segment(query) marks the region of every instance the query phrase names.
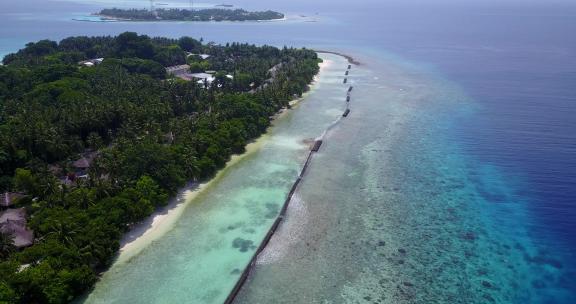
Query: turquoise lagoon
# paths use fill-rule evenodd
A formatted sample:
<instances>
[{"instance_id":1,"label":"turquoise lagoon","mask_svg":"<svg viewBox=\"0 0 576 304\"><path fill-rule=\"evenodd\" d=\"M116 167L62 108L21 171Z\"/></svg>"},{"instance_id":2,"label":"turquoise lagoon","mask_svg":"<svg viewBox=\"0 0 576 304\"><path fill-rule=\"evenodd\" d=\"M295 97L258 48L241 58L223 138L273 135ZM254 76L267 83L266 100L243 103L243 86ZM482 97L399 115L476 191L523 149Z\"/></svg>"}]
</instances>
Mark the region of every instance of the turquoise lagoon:
<instances>
[{"instance_id":1,"label":"turquoise lagoon","mask_svg":"<svg viewBox=\"0 0 576 304\"><path fill-rule=\"evenodd\" d=\"M261 255L251 276L235 303L569 303L573 297L571 274L562 263L570 257L543 251L523 223L532 221L525 207L528 202L510 186L520 183L496 168L465 156L460 145L452 140L455 123L478 113L478 105L459 89L443 79L424 77L402 64L369 62L370 68L361 67L351 73L355 84L351 115L328 134L326 143L297 194L300 208L289 209L286 221Z\"/></svg>"},{"instance_id":2,"label":"turquoise lagoon","mask_svg":"<svg viewBox=\"0 0 576 304\"><path fill-rule=\"evenodd\" d=\"M274 9L293 15L313 16L314 23L305 18L273 23L179 23L77 22L72 17L88 15L113 1L53 1L25 0L1 4L0 54L14 51L30 41L46 38L59 39L72 35L113 35L128 30L150 35L176 37L188 35L218 42L240 41L261 44L303 46L340 51L355 56L362 64L351 71L352 92L351 115L332 128L292 202L286 220L261 256L236 302L245 303L576 303L576 237L576 119L576 42L573 34L576 27L576 7L569 0L543 4L526 1L436 1L426 4L421 1L286 1L237 0L230 4L251 9ZM302 141L316 137L343 112L346 86L341 83L346 62L333 65L306 100L277 123L258 150L224 172L221 178L188 205L172 229L132 258L114 265L102 278L86 302L93 303L221 303L271 223L302 164L308 148ZM137 1L143 8L149 1Z\"/></svg>"},{"instance_id":3,"label":"turquoise lagoon","mask_svg":"<svg viewBox=\"0 0 576 304\"><path fill-rule=\"evenodd\" d=\"M343 76L348 64L344 58L327 54L322 56L329 65L320 75L313 89L300 104L280 117L266 137L259 142L257 150L226 170L222 176L196 198L189 202L173 229L147 247L139 254L131 259L114 265L102 278L85 303L222 303L226 298L277 216L292 185L298 176L310 148L308 141L321 135L327 126L340 117L345 107L345 98L348 87L343 84Z\"/></svg>"}]
</instances>

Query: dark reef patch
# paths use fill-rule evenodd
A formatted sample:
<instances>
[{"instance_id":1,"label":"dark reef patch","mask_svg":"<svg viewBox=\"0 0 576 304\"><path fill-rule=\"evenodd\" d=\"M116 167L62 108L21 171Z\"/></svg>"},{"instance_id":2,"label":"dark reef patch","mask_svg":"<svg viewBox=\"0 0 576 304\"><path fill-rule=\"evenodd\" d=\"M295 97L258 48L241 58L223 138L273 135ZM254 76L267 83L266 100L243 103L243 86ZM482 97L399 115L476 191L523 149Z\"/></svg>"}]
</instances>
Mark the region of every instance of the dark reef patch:
<instances>
[{"instance_id":1,"label":"dark reef patch","mask_svg":"<svg viewBox=\"0 0 576 304\"><path fill-rule=\"evenodd\" d=\"M232 270L230 274L233 275L237 275L241 273L240 269L236 268L233 270Z\"/></svg>"},{"instance_id":2,"label":"dark reef patch","mask_svg":"<svg viewBox=\"0 0 576 304\"><path fill-rule=\"evenodd\" d=\"M279 211L278 206L277 204L273 203L268 203L265 205L266 209L265 218L269 219L273 219L277 216Z\"/></svg>"},{"instance_id":3,"label":"dark reef patch","mask_svg":"<svg viewBox=\"0 0 576 304\"><path fill-rule=\"evenodd\" d=\"M473 241L477 240L478 237L477 236L474 232L468 231L462 235L462 239L473 242Z\"/></svg>"},{"instance_id":4,"label":"dark reef patch","mask_svg":"<svg viewBox=\"0 0 576 304\"><path fill-rule=\"evenodd\" d=\"M524 254L524 259L530 263L541 265L548 265L553 267L557 269L561 269L563 268L563 264L559 261L555 259L547 257L541 254L540 254L536 256L532 257L528 254Z\"/></svg>"},{"instance_id":5,"label":"dark reef patch","mask_svg":"<svg viewBox=\"0 0 576 304\"><path fill-rule=\"evenodd\" d=\"M239 252L245 252L249 250L252 250L256 248L251 240L247 240L240 238L236 238L233 242L232 246L234 247L232 248L237 248L241 251Z\"/></svg>"}]
</instances>

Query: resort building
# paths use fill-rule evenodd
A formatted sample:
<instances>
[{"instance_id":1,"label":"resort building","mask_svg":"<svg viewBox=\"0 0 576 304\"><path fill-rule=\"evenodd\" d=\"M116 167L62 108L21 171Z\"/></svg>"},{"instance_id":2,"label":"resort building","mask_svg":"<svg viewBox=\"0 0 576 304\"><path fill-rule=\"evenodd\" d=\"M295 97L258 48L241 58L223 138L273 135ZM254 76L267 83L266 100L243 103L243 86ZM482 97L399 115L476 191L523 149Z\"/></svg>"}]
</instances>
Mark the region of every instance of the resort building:
<instances>
[{"instance_id":1,"label":"resort building","mask_svg":"<svg viewBox=\"0 0 576 304\"><path fill-rule=\"evenodd\" d=\"M5 208L10 207L16 203L19 199L26 196L25 194L12 192L4 192L6 193L0 194L0 207L4 207Z\"/></svg>"},{"instance_id":2,"label":"resort building","mask_svg":"<svg viewBox=\"0 0 576 304\"><path fill-rule=\"evenodd\" d=\"M94 152L92 151L88 152L86 152L81 155L81 157L72 163L72 167L75 169L76 177L83 177L87 175L88 170L91 166L95 158L97 157L98 153L97 151Z\"/></svg>"},{"instance_id":3,"label":"resort building","mask_svg":"<svg viewBox=\"0 0 576 304\"><path fill-rule=\"evenodd\" d=\"M213 75L217 73L216 71L206 71L202 73L190 73L190 65L180 65L176 66L167 67L166 71L168 74L187 81L191 81L195 80L198 84L210 86L215 81L216 77ZM227 73L226 78L233 80L234 76Z\"/></svg>"},{"instance_id":4,"label":"resort building","mask_svg":"<svg viewBox=\"0 0 576 304\"><path fill-rule=\"evenodd\" d=\"M192 78L197 80L197 83L201 84L205 84L206 83L210 86L215 79L215 78L212 74L206 73L195 73L191 74L191 76Z\"/></svg>"},{"instance_id":5,"label":"resort building","mask_svg":"<svg viewBox=\"0 0 576 304\"><path fill-rule=\"evenodd\" d=\"M170 75L188 81L194 80L191 72L190 71L190 66L186 64L184 65L171 66L166 68L166 72Z\"/></svg>"},{"instance_id":6,"label":"resort building","mask_svg":"<svg viewBox=\"0 0 576 304\"><path fill-rule=\"evenodd\" d=\"M201 58L203 60L205 60L212 56L211 55L205 54L196 54L187 52L187 57L193 56L197 56Z\"/></svg>"},{"instance_id":7,"label":"resort building","mask_svg":"<svg viewBox=\"0 0 576 304\"><path fill-rule=\"evenodd\" d=\"M79 65L90 67L93 66L100 64L103 62L104 58L94 58L96 59L92 59L78 62Z\"/></svg>"},{"instance_id":8,"label":"resort building","mask_svg":"<svg viewBox=\"0 0 576 304\"><path fill-rule=\"evenodd\" d=\"M33 231L27 228L26 213L25 208L20 208L16 209L9 209L5 211L0 214L0 232L7 234L12 236L14 244L17 248L21 248L29 246L33 244L34 240L34 236Z\"/></svg>"}]
</instances>

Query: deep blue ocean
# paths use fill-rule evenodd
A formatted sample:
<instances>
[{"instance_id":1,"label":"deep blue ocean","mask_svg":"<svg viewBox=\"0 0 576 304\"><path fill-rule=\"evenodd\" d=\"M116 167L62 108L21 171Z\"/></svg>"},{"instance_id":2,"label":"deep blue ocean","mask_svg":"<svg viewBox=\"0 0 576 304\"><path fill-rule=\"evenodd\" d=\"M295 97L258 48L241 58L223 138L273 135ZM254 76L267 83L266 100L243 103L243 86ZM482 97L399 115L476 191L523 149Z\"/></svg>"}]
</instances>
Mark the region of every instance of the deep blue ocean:
<instances>
[{"instance_id":1,"label":"deep blue ocean","mask_svg":"<svg viewBox=\"0 0 576 304\"><path fill-rule=\"evenodd\" d=\"M345 52L362 58L396 60L424 74L448 81L459 88L473 103L471 114L454 117L448 122L442 138L457 146L470 162L469 166L481 168L476 186L487 201L497 206L521 206L524 227L541 254L549 259L532 260L536 263L547 263L564 272L562 282L550 282L550 286L572 291L572 295L550 299L549 303L574 303L576 272L576 2L500 1L388 1L362 0L346 2L297 0L293 1L231 0L227 2L249 9L272 9L286 12L295 19L282 22L234 24L138 23L109 23L72 21L74 17L85 16L101 7L110 7L106 3L90 2L24 0L18 1L3 0L0 4L0 56L15 51L28 42L46 38L57 40L72 35L110 35L129 30L149 35L177 37L187 35L218 42L238 41L262 44L301 46ZM486 174L500 187L506 187L495 192L486 182ZM148 1L121 1L120 5L147 5ZM501 218L503 225L517 225Z\"/></svg>"}]
</instances>

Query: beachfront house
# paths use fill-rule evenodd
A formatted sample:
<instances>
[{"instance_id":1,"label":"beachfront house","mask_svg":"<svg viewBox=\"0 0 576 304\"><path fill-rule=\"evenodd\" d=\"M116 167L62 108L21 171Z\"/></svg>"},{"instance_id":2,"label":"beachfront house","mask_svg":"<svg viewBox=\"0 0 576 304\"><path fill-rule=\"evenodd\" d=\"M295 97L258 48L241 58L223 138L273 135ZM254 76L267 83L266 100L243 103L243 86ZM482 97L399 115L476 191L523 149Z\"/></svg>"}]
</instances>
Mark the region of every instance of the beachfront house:
<instances>
[{"instance_id":1,"label":"beachfront house","mask_svg":"<svg viewBox=\"0 0 576 304\"><path fill-rule=\"evenodd\" d=\"M95 158L97 157L98 153L97 151L89 151L82 154L80 158L72 162L71 166L74 168L74 173L66 178L73 180L77 178L88 178L88 171L92 164Z\"/></svg>"},{"instance_id":2,"label":"beachfront house","mask_svg":"<svg viewBox=\"0 0 576 304\"><path fill-rule=\"evenodd\" d=\"M11 235L15 246L19 248L27 247L32 245L34 241L34 236L33 231L27 228L26 213L25 208L20 208L16 209L9 209L5 211L0 214L0 232L5 233L3 234Z\"/></svg>"},{"instance_id":3,"label":"beachfront house","mask_svg":"<svg viewBox=\"0 0 576 304\"><path fill-rule=\"evenodd\" d=\"M268 70L269 78L264 81L260 86L249 91L252 94L257 92L268 87L269 85L273 83L278 75L279 71L283 68L283 63L279 63ZM253 87L253 84L251 84L251 87Z\"/></svg>"},{"instance_id":4,"label":"beachfront house","mask_svg":"<svg viewBox=\"0 0 576 304\"><path fill-rule=\"evenodd\" d=\"M166 67L166 72L170 75L188 81L195 81L199 84L207 87L211 86L216 79L216 71L206 71L202 73L191 73L189 65L180 65L176 66ZM224 76L229 79L233 79L235 76L228 74Z\"/></svg>"},{"instance_id":5,"label":"beachfront house","mask_svg":"<svg viewBox=\"0 0 576 304\"><path fill-rule=\"evenodd\" d=\"M22 193L10 192L6 192L2 194L0 194L0 207L2 207L7 208L12 206L20 199L26 196L26 195Z\"/></svg>"},{"instance_id":6,"label":"beachfront house","mask_svg":"<svg viewBox=\"0 0 576 304\"><path fill-rule=\"evenodd\" d=\"M214 82L215 78L212 74L208 73L195 73L191 74L192 78L196 80L198 84L204 85L206 84L209 86Z\"/></svg>"},{"instance_id":7,"label":"beachfront house","mask_svg":"<svg viewBox=\"0 0 576 304\"><path fill-rule=\"evenodd\" d=\"M180 65L167 67L166 70L167 74L184 80L189 81L193 80L192 74L190 71L190 66L186 64L184 65Z\"/></svg>"},{"instance_id":8,"label":"beachfront house","mask_svg":"<svg viewBox=\"0 0 576 304\"><path fill-rule=\"evenodd\" d=\"M100 64L104 61L104 58L94 58L96 59L91 59L83 61L78 62L79 65L89 67L94 66Z\"/></svg>"},{"instance_id":9,"label":"beachfront house","mask_svg":"<svg viewBox=\"0 0 576 304\"><path fill-rule=\"evenodd\" d=\"M203 60L205 60L212 56L211 55L205 54L196 54L188 52L187 53L187 57L193 56L197 56L201 58Z\"/></svg>"},{"instance_id":10,"label":"beachfront house","mask_svg":"<svg viewBox=\"0 0 576 304\"><path fill-rule=\"evenodd\" d=\"M88 179L88 171L92 164L93 160L96 156L92 156L84 154L83 153L82 157L76 160L71 163L72 171L67 172L67 173L59 178L60 183L69 187L73 187L77 185L77 181L80 179Z\"/></svg>"},{"instance_id":11,"label":"beachfront house","mask_svg":"<svg viewBox=\"0 0 576 304\"><path fill-rule=\"evenodd\" d=\"M166 72L170 75L179 76L177 75L188 74L190 73L190 66L186 64L182 65L178 65L174 66L166 67Z\"/></svg>"}]
</instances>

